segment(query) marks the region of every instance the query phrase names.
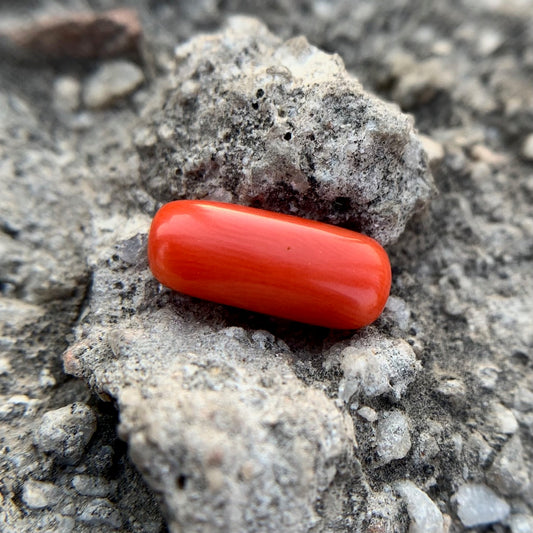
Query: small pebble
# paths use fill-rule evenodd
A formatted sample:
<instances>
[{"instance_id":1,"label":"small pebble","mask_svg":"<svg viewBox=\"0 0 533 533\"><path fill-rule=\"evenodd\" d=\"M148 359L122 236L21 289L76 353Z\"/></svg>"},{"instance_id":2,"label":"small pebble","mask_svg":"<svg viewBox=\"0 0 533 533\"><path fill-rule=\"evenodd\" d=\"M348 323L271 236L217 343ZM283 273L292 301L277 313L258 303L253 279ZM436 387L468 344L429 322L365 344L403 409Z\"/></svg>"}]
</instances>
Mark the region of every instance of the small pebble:
<instances>
[{"instance_id":1,"label":"small pebble","mask_svg":"<svg viewBox=\"0 0 533 533\"><path fill-rule=\"evenodd\" d=\"M39 426L34 435L34 442L41 451L51 453L57 457L61 462L68 464L76 464L82 457L85 447L90 440L96 429L96 417L92 409L83 403L75 403L59 409L45 413Z\"/></svg>"},{"instance_id":2,"label":"small pebble","mask_svg":"<svg viewBox=\"0 0 533 533\"><path fill-rule=\"evenodd\" d=\"M443 517L437 505L430 499L426 493L421 490L411 481L405 480L394 484L394 487L406 504L410 520L409 533L445 533L445 530Z\"/></svg>"},{"instance_id":3,"label":"small pebble","mask_svg":"<svg viewBox=\"0 0 533 533\"><path fill-rule=\"evenodd\" d=\"M515 400L514 404L516 409L524 412L528 411L533 410L533 388L525 387L523 386L518 388L515 395Z\"/></svg>"},{"instance_id":4,"label":"small pebble","mask_svg":"<svg viewBox=\"0 0 533 533\"><path fill-rule=\"evenodd\" d=\"M463 399L466 395L467 390L465 384L459 379L455 378L451 378L443 381L438 385L437 390L438 392L452 400L459 401Z\"/></svg>"},{"instance_id":5,"label":"small pebble","mask_svg":"<svg viewBox=\"0 0 533 533\"><path fill-rule=\"evenodd\" d=\"M488 56L494 53L502 44L505 40L504 36L498 31L491 28L485 28L478 33L476 45L478 53L483 56Z\"/></svg>"},{"instance_id":6,"label":"small pebble","mask_svg":"<svg viewBox=\"0 0 533 533\"><path fill-rule=\"evenodd\" d=\"M460 520L465 527L471 527L485 525L500 522L506 519L510 512L510 506L502 499L497 496L493 491L483 484L466 484L461 486L455 495L457 503L457 512Z\"/></svg>"},{"instance_id":7,"label":"small pebble","mask_svg":"<svg viewBox=\"0 0 533 533\"><path fill-rule=\"evenodd\" d=\"M375 410L367 406L362 406L357 412L360 416L369 422L374 422L377 420L378 416Z\"/></svg>"},{"instance_id":8,"label":"small pebble","mask_svg":"<svg viewBox=\"0 0 533 533\"><path fill-rule=\"evenodd\" d=\"M480 384L484 388L489 390L493 390L496 386L499 375L501 371L497 366L490 364L480 365L477 369L476 374Z\"/></svg>"},{"instance_id":9,"label":"small pebble","mask_svg":"<svg viewBox=\"0 0 533 533\"><path fill-rule=\"evenodd\" d=\"M466 445L466 451L472 459L473 462L482 466L486 465L490 459L493 453L492 447L488 444L483 436L478 431L474 431L467 440Z\"/></svg>"},{"instance_id":10,"label":"small pebble","mask_svg":"<svg viewBox=\"0 0 533 533\"><path fill-rule=\"evenodd\" d=\"M53 94L53 104L55 109L60 112L72 113L78 109L80 104L81 86L80 82L75 78L71 76L61 76L56 79L54 83Z\"/></svg>"},{"instance_id":11,"label":"small pebble","mask_svg":"<svg viewBox=\"0 0 533 533\"><path fill-rule=\"evenodd\" d=\"M525 139L523 143L521 153L524 158L528 160L533 161L533 133L530 133Z\"/></svg>"},{"instance_id":12,"label":"small pebble","mask_svg":"<svg viewBox=\"0 0 533 533\"><path fill-rule=\"evenodd\" d=\"M51 521L53 522L52 527L48 531L42 533L70 533L75 531L75 519L69 516L64 516L60 514L56 514L51 517Z\"/></svg>"},{"instance_id":13,"label":"small pebble","mask_svg":"<svg viewBox=\"0 0 533 533\"><path fill-rule=\"evenodd\" d=\"M508 523L512 533L529 533L533 532L533 516L528 515L524 514L514 514L509 518Z\"/></svg>"},{"instance_id":14,"label":"small pebble","mask_svg":"<svg viewBox=\"0 0 533 533\"><path fill-rule=\"evenodd\" d=\"M61 493L58 487L51 483L30 479L25 482L23 488L22 499L27 506L32 509L41 509L45 507L51 507L57 504L61 498Z\"/></svg>"},{"instance_id":15,"label":"small pebble","mask_svg":"<svg viewBox=\"0 0 533 533\"><path fill-rule=\"evenodd\" d=\"M132 93L144 80L144 75L141 69L136 65L130 62L122 60L118 60L109 62L100 67L86 82L84 90L84 102L87 107L95 109L107 107L116 101Z\"/></svg>"},{"instance_id":16,"label":"small pebble","mask_svg":"<svg viewBox=\"0 0 533 533\"><path fill-rule=\"evenodd\" d=\"M109 500L101 498L96 498L86 506L78 517L78 520L92 526L106 526L114 528L119 528L122 524L122 520L119 512Z\"/></svg>"},{"instance_id":17,"label":"small pebble","mask_svg":"<svg viewBox=\"0 0 533 533\"><path fill-rule=\"evenodd\" d=\"M507 161L507 157L505 155L493 151L488 147L482 144L475 144L471 149L471 154L474 159L478 161L484 162L490 166L496 167L500 167L504 165Z\"/></svg>"},{"instance_id":18,"label":"small pebble","mask_svg":"<svg viewBox=\"0 0 533 533\"><path fill-rule=\"evenodd\" d=\"M523 493L528 488L530 483L527 466L524 457L522 442L518 434L516 434L506 443L494 461L487 475L487 478L491 485L498 489L499 492L505 495L518 495Z\"/></svg>"},{"instance_id":19,"label":"small pebble","mask_svg":"<svg viewBox=\"0 0 533 533\"><path fill-rule=\"evenodd\" d=\"M75 475L72 480L72 487L80 494L86 496L108 497L113 491L111 484L105 479L87 475Z\"/></svg>"},{"instance_id":20,"label":"small pebble","mask_svg":"<svg viewBox=\"0 0 533 533\"><path fill-rule=\"evenodd\" d=\"M421 141L424 149L428 157L428 161L431 166L437 165L444 159L445 153L444 146L430 137L425 135L418 135Z\"/></svg>"},{"instance_id":21,"label":"small pebble","mask_svg":"<svg viewBox=\"0 0 533 533\"><path fill-rule=\"evenodd\" d=\"M0 376L9 374L12 370L11 364L9 360L6 356L0 356Z\"/></svg>"},{"instance_id":22,"label":"small pebble","mask_svg":"<svg viewBox=\"0 0 533 533\"><path fill-rule=\"evenodd\" d=\"M386 394L398 399L403 395L414 378L420 366L410 345L402 339L390 339L383 337L375 337L371 339L360 339L351 346L344 349L341 355L343 358L341 364L344 376L339 385L339 397L347 404L354 395L361 395L367 397L374 397Z\"/></svg>"},{"instance_id":23,"label":"small pebble","mask_svg":"<svg viewBox=\"0 0 533 533\"><path fill-rule=\"evenodd\" d=\"M399 328L405 331L409 328L410 322L411 312L406 302L401 298L393 296L389 296L383 314L383 318L390 318L397 324Z\"/></svg>"},{"instance_id":24,"label":"small pebble","mask_svg":"<svg viewBox=\"0 0 533 533\"><path fill-rule=\"evenodd\" d=\"M9 421L21 417L34 415L35 406L38 402L37 400L31 399L27 396L20 393L19 395L15 395L9 398L6 403L0 405L0 421Z\"/></svg>"},{"instance_id":25,"label":"small pebble","mask_svg":"<svg viewBox=\"0 0 533 533\"><path fill-rule=\"evenodd\" d=\"M49 369L45 368L40 372L39 379L39 384L41 388L50 388L56 385L56 383L57 383L55 378Z\"/></svg>"},{"instance_id":26,"label":"small pebble","mask_svg":"<svg viewBox=\"0 0 533 533\"><path fill-rule=\"evenodd\" d=\"M411 441L409 427L408 417L399 410L392 410L384 414L383 418L379 421L377 431L377 452L384 463L390 462L393 460L404 458L409 452L411 447Z\"/></svg>"},{"instance_id":27,"label":"small pebble","mask_svg":"<svg viewBox=\"0 0 533 533\"><path fill-rule=\"evenodd\" d=\"M488 411L486 421L489 426L499 433L508 434L514 434L518 428L518 423L512 411L498 402L494 402Z\"/></svg>"},{"instance_id":28,"label":"small pebble","mask_svg":"<svg viewBox=\"0 0 533 533\"><path fill-rule=\"evenodd\" d=\"M413 454L413 461L417 464L426 464L431 463L431 460L439 454L440 450L437 440L434 436L427 432L423 432L419 434L416 447Z\"/></svg>"}]
</instances>

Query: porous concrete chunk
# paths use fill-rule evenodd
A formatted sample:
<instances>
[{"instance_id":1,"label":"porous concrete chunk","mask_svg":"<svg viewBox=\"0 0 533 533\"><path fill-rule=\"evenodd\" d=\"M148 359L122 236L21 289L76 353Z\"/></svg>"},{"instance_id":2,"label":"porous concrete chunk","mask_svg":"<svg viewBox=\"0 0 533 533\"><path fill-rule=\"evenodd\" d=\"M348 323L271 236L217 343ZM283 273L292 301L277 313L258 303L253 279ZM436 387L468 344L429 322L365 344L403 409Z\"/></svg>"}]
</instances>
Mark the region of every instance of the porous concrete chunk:
<instances>
[{"instance_id":1,"label":"porous concrete chunk","mask_svg":"<svg viewBox=\"0 0 533 533\"><path fill-rule=\"evenodd\" d=\"M58 503L62 494L61 490L52 483L38 481L33 479L29 479L24 483L22 497L25 504L31 509L41 509L47 507L52 507Z\"/></svg>"},{"instance_id":2,"label":"porous concrete chunk","mask_svg":"<svg viewBox=\"0 0 533 533\"><path fill-rule=\"evenodd\" d=\"M389 395L395 399L400 399L416 376L416 373L421 367L410 345L402 339L390 339L381 335L365 335L353 340L351 346L344 349L341 355L341 366L344 376L339 385L339 397L347 403L353 396L373 397L384 395Z\"/></svg>"},{"instance_id":3,"label":"porous concrete chunk","mask_svg":"<svg viewBox=\"0 0 533 533\"><path fill-rule=\"evenodd\" d=\"M502 521L506 519L510 511L510 507L508 503L499 497L490 489L486 485L473 483L462 485L455 495L457 503L457 512L462 524L466 527L471 527L490 524Z\"/></svg>"},{"instance_id":4,"label":"porous concrete chunk","mask_svg":"<svg viewBox=\"0 0 533 533\"><path fill-rule=\"evenodd\" d=\"M410 520L409 533L446 533L443 517L438 507L429 497L426 493L421 490L411 481L403 480L394 484L394 487L406 503Z\"/></svg>"},{"instance_id":5,"label":"porous concrete chunk","mask_svg":"<svg viewBox=\"0 0 533 533\"><path fill-rule=\"evenodd\" d=\"M87 107L92 108L102 108L110 105L116 101L132 93L144 80L144 75L142 70L135 64L124 60L116 60L104 64L87 80L84 90L84 102Z\"/></svg>"},{"instance_id":6,"label":"porous concrete chunk","mask_svg":"<svg viewBox=\"0 0 533 533\"><path fill-rule=\"evenodd\" d=\"M146 188L160 202L186 197L214 199L256 206L357 228L385 244L395 241L402 232L409 217L428 202L433 188L424 151L413 127L412 120L396 107L366 93L356 79L348 74L340 57L324 53L300 37L283 42L255 19L234 16L219 34L198 36L177 48L175 69L169 82L172 89L151 101L145 113L158 140L155 149L140 146L141 172Z\"/></svg>"},{"instance_id":7,"label":"porous concrete chunk","mask_svg":"<svg viewBox=\"0 0 533 533\"><path fill-rule=\"evenodd\" d=\"M68 464L76 464L82 457L85 447L90 440L96 429L96 417L92 409L83 403L74 403L61 408L45 413L34 435L34 442L41 451L53 454L59 461Z\"/></svg>"},{"instance_id":8,"label":"porous concrete chunk","mask_svg":"<svg viewBox=\"0 0 533 533\"><path fill-rule=\"evenodd\" d=\"M133 236L118 243L101 256L96 266L89 307L78 332L79 340L65 355L65 368L88 381L98 390L115 398L120 409L120 435L129 445L129 454L150 485L161 495L173 531L247 531L264 526L265 531L298 531L308 529L319 520L315 510L317 501L331 486L342 464L352 464L355 439L352 420L323 391L307 386L297 377L291 364L292 355L287 345L268 332L226 325L225 314L236 311L218 306L216 316L209 310L212 305L162 290L147 269L144 239ZM117 315L116 303L119 299L124 306L138 310L133 321L126 315Z\"/></svg>"},{"instance_id":9,"label":"porous concrete chunk","mask_svg":"<svg viewBox=\"0 0 533 533\"><path fill-rule=\"evenodd\" d=\"M409 421L406 415L398 410L393 410L385 413L378 423L377 434L377 442L376 444L377 452L383 463L388 463L395 460L404 458L409 452L411 448L411 443Z\"/></svg>"}]
</instances>

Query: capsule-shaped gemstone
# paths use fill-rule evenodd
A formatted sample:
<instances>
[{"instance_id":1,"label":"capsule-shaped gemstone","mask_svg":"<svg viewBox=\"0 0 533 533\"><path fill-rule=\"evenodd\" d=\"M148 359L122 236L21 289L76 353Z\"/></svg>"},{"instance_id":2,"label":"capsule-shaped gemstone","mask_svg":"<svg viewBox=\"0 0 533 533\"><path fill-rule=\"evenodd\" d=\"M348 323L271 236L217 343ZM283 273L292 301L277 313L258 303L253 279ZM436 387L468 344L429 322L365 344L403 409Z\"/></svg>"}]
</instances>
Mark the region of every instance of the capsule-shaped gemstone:
<instances>
[{"instance_id":1,"label":"capsule-shaped gemstone","mask_svg":"<svg viewBox=\"0 0 533 533\"><path fill-rule=\"evenodd\" d=\"M180 200L166 204L157 212L151 226L148 242L148 255L150 267L157 280L174 290L198 298L314 325L342 329L360 328L373 322L381 314L389 294L391 282L391 269L387 254L375 240L353 231L306 219L243 206L207 201Z\"/></svg>"}]
</instances>

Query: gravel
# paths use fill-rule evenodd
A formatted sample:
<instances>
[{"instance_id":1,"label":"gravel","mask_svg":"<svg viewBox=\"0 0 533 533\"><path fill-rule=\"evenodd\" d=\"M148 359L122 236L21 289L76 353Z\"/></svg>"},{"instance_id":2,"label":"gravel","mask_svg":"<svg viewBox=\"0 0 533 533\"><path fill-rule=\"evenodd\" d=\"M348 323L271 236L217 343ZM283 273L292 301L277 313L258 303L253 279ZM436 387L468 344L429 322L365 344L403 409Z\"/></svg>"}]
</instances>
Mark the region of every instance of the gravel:
<instances>
[{"instance_id":1,"label":"gravel","mask_svg":"<svg viewBox=\"0 0 533 533\"><path fill-rule=\"evenodd\" d=\"M457 512L462 524L466 527L470 527L490 524L505 520L509 514L510 510L510 505L500 498L490 489L486 486L481 484L466 484L461 486L455 495L457 502Z\"/></svg>"},{"instance_id":2,"label":"gravel","mask_svg":"<svg viewBox=\"0 0 533 533\"><path fill-rule=\"evenodd\" d=\"M85 448L96 430L96 416L92 409L86 405L79 403L75 403L59 409L45 413L34 436L34 442L41 451L51 453L60 461L70 464L77 464L83 455Z\"/></svg>"},{"instance_id":3,"label":"gravel","mask_svg":"<svg viewBox=\"0 0 533 533\"><path fill-rule=\"evenodd\" d=\"M60 489L51 483L30 479L24 483L22 497L25 504L31 509L40 509L46 507L53 507L61 500L61 493Z\"/></svg>"},{"instance_id":4,"label":"gravel","mask_svg":"<svg viewBox=\"0 0 533 533\"><path fill-rule=\"evenodd\" d=\"M384 464L388 463L394 460L403 459L409 452L411 448L411 443L409 421L405 414L397 410L393 410L384 413L378 423L376 441L376 446L377 452Z\"/></svg>"},{"instance_id":5,"label":"gravel","mask_svg":"<svg viewBox=\"0 0 533 533\"><path fill-rule=\"evenodd\" d=\"M443 517L437 505L421 490L411 481L406 480L395 483L394 488L399 493L406 504L410 520L409 533L444 533L448 530L445 527Z\"/></svg>"},{"instance_id":6,"label":"gravel","mask_svg":"<svg viewBox=\"0 0 533 533\"><path fill-rule=\"evenodd\" d=\"M116 60L104 64L86 80L83 91L83 99L84 103L87 107L95 109L102 108L109 106L132 93L144 81L144 75L141 69L133 63L122 60Z\"/></svg>"},{"instance_id":7,"label":"gravel","mask_svg":"<svg viewBox=\"0 0 533 533\"><path fill-rule=\"evenodd\" d=\"M360 397L367 398L386 395L399 400L415 378L417 372L421 367L411 346L404 340L393 340L375 335L360 338L341 352L341 368L344 376L339 385L339 397L347 403Z\"/></svg>"},{"instance_id":8,"label":"gravel","mask_svg":"<svg viewBox=\"0 0 533 533\"><path fill-rule=\"evenodd\" d=\"M522 150L521 152L523 157L529 160L533 160L533 133L527 136L524 141L522 146Z\"/></svg>"}]
</instances>

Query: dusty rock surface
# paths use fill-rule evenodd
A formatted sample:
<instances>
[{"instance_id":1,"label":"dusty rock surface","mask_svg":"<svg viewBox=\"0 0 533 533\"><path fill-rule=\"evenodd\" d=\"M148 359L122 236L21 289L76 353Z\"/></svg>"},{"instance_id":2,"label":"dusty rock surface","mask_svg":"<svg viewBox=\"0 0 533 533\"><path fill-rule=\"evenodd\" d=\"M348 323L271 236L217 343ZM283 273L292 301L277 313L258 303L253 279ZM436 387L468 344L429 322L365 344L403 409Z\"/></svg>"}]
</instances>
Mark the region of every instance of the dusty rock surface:
<instances>
[{"instance_id":1,"label":"dusty rock surface","mask_svg":"<svg viewBox=\"0 0 533 533\"><path fill-rule=\"evenodd\" d=\"M104 110L89 107L83 97L106 62L36 61L0 40L6 59L0 66L0 527L7 532L42 531L432 531L521 532L533 530L533 306L532 261L533 239L533 170L529 148L533 127L533 5L530 1L425 2L209 2L154 3L140 0L129 4L138 8L146 48L136 60L124 57L145 78L117 94L103 82L100 90L111 95ZM160 203L177 198L205 196L293 213L360 229L385 242L393 267L393 293L381 319L362 332L335 332L291 323L188 298L159 287L148 271L144 249L151 216ZM86 2L5 3L0 9L0 34L29 23L87 9ZM252 14L263 22L240 19L224 22L233 13ZM93 6L104 11L121 6L105 1Z\"/></svg>"},{"instance_id":2,"label":"dusty rock surface","mask_svg":"<svg viewBox=\"0 0 533 533\"><path fill-rule=\"evenodd\" d=\"M396 241L413 212L425 206L432 192L432 182L422 145L414 133L411 118L398 112L397 108L366 93L355 79L348 75L339 56L326 54L299 37L283 41L272 34L256 19L234 17L222 33L193 39L175 50L175 69L159 97L153 100L144 113L152 122L137 140L141 150L141 175L145 189L160 202L187 197L204 198L241 203L339 224L362 231L384 244Z\"/></svg>"}]
</instances>

